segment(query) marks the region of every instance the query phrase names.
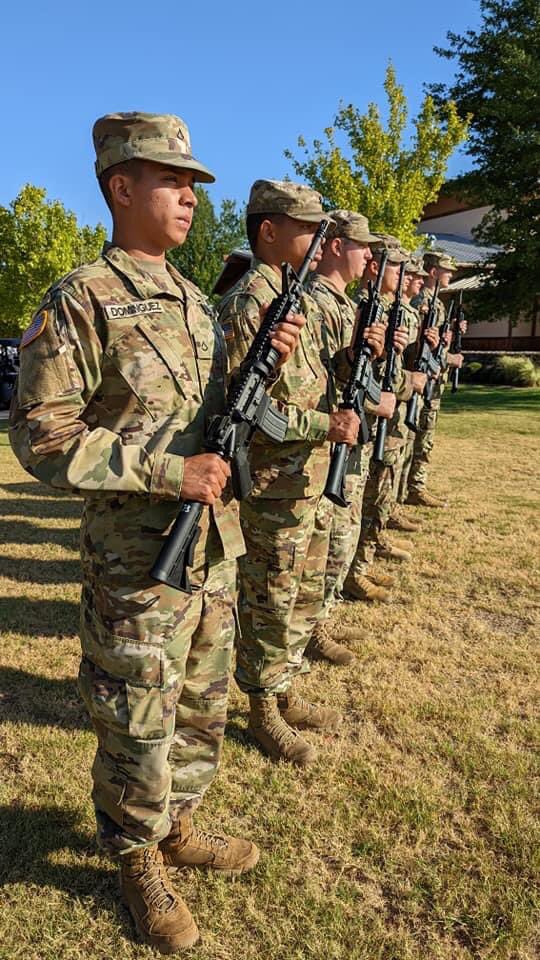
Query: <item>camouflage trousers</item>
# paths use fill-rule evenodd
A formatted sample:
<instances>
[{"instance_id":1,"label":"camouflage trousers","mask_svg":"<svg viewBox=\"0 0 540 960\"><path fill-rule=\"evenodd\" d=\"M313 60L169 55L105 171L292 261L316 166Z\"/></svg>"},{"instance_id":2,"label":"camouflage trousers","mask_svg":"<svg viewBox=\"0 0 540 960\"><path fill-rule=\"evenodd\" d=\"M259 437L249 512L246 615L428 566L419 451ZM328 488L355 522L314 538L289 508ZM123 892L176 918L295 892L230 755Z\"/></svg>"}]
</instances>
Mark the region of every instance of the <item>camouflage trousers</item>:
<instances>
[{"instance_id":1,"label":"camouflage trousers","mask_svg":"<svg viewBox=\"0 0 540 960\"><path fill-rule=\"evenodd\" d=\"M352 455L356 457L354 472L346 476L346 496L351 506L345 508L332 504L327 498L322 497L317 510L316 519L316 526L322 529L329 529L329 541L324 584L324 603L323 614L325 619L330 616L333 608L342 595L343 585L356 551L361 530L363 496L367 481L373 445L369 443L357 449Z\"/></svg>"},{"instance_id":2,"label":"camouflage trousers","mask_svg":"<svg viewBox=\"0 0 540 960\"><path fill-rule=\"evenodd\" d=\"M374 561L377 546L382 540L382 534L387 524L395 503L394 495L396 471L401 455L401 447L392 445L391 449L385 448L382 463L371 460L363 498L361 528L357 549L351 565L351 573L356 576L363 576Z\"/></svg>"},{"instance_id":3,"label":"camouflage trousers","mask_svg":"<svg viewBox=\"0 0 540 960\"><path fill-rule=\"evenodd\" d=\"M404 445L401 449L401 455L396 470L394 494L395 501L399 504L404 504L407 498L408 492L408 480L414 454L414 449L415 433L410 430L407 439Z\"/></svg>"},{"instance_id":4,"label":"camouflage trousers","mask_svg":"<svg viewBox=\"0 0 540 960\"><path fill-rule=\"evenodd\" d=\"M83 576L81 615L82 658L78 684L97 736L98 746L92 771L98 845L114 857L158 841L169 833L171 821L197 806L216 773L219 764L226 718L230 663L234 639L235 561L219 560L219 549L214 531L216 559L194 568L190 576L195 588L192 596L153 581L148 574L163 539L146 524L139 498L130 498L131 502L114 512L106 503L92 506L83 519L81 553Z\"/></svg>"},{"instance_id":5,"label":"camouflage trousers","mask_svg":"<svg viewBox=\"0 0 540 960\"><path fill-rule=\"evenodd\" d=\"M427 484L428 468L430 463L436 426L440 410L441 400L434 398L429 409L424 404L420 412L418 424L419 428L415 436L413 454L408 475L408 492L424 490Z\"/></svg>"},{"instance_id":6,"label":"camouflage trousers","mask_svg":"<svg viewBox=\"0 0 540 960\"><path fill-rule=\"evenodd\" d=\"M296 500L247 499L241 503L240 516L248 553L239 560L239 612L240 630L237 639L237 658L236 679L243 692L262 696L287 690L296 674L302 671L303 653L315 625L321 617L323 609L325 561L328 553L329 528L318 528L315 522L319 497Z\"/></svg>"}]
</instances>

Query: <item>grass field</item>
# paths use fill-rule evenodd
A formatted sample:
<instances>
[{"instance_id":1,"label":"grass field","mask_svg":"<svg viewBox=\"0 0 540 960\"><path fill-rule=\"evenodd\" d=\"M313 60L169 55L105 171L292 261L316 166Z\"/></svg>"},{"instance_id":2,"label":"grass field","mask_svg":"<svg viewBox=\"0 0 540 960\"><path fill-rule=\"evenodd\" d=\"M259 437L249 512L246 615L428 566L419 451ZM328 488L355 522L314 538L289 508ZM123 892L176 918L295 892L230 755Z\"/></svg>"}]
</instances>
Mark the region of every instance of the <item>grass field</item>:
<instances>
[{"instance_id":1,"label":"grass field","mask_svg":"<svg viewBox=\"0 0 540 960\"><path fill-rule=\"evenodd\" d=\"M263 848L255 873L232 884L221 877L185 874L180 886L202 929L203 941L190 955L195 960L496 960L536 960L540 955L537 894L539 871L537 666L538 608L537 537L539 439L538 390L476 387L446 399L435 458L432 490L449 493L451 509L427 512L411 566L398 570L400 583L393 606L342 605L341 617L362 627L356 665L343 671L317 665L302 685L310 697L339 706L346 718L336 737L311 736L320 753L315 765L302 773L264 759L246 738L246 701L234 688L222 770L199 815L201 825L246 833ZM127 960L156 956L134 941L129 918L117 901L115 868L95 851L89 793L94 739L77 696L78 502L33 483L15 463L3 428L0 432L0 627L2 635L0 694L0 954L1 960Z\"/></svg>"}]
</instances>

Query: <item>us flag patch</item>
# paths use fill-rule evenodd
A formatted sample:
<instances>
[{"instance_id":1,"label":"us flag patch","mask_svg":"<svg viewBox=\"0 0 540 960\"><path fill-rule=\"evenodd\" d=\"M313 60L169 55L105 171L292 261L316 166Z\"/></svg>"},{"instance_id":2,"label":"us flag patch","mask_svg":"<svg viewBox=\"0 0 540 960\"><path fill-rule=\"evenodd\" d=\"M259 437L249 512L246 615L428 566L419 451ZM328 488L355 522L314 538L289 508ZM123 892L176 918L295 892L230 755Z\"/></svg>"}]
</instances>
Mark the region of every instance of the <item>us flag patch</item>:
<instances>
[{"instance_id":1,"label":"us flag patch","mask_svg":"<svg viewBox=\"0 0 540 960\"><path fill-rule=\"evenodd\" d=\"M231 320L224 320L222 323L222 328L225 340L227 341L233 339L234 335L233 325Z\"/></svg>"},{"instance_id":2,"label":"us flag patch","mask_svg":"<svg viewBox=\"0 0 540 960\"><path fill-rule=\"evenodd\" d=\"M48 312L44 310L35 316L30 325L24 332L21 339L20 348L21 349L27 346L41 334L47 325L48 319Z\"/></svg>"}]
</instances>

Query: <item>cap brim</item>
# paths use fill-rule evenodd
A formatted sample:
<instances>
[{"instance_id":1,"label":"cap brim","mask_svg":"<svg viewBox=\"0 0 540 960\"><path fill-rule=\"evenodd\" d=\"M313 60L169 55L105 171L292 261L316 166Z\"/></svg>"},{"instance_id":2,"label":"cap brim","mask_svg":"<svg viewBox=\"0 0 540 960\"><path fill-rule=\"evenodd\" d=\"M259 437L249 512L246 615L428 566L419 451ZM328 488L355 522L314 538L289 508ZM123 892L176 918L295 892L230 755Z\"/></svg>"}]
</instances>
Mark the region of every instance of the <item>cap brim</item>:
<instances>
[{"instance_id":1,"label":"cap brim","mask_svg":"<svg viewBox=\"0 0 540 960\"><path fill-rule=\"evenodd\" d=\"M319 223L323 220L327 220L331 223L335 223L329 213L323 211L321 212L317 212L297 214L292 214L286 211L286 215L295 220L308 222Z\"/></svg>"},{"instance_id":2,"label":"cap brim","mask_svg":"<svg viewBox=\"0 0 540 960\"><path fill-rule=\"evenodd\" d=\"M195 182L211 183L215 182L215 176L211 171L194 158L188 158L177 156L172 153L155 154L150 157L140 158L161 164L191 171L194 175Z\"/></svg>"}]
</instances>

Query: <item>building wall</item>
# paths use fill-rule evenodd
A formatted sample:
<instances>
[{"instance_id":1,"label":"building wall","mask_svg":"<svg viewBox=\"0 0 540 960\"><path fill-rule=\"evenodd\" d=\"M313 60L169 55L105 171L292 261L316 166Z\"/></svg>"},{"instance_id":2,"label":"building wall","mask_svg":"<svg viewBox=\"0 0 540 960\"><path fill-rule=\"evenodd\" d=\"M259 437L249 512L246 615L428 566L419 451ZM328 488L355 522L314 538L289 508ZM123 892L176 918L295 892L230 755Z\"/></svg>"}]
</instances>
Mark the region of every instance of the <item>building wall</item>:
<instances>
[{"instance_id":1,"label":"building wall","mask_svg":"<svg viewBox=\"0 0 540 960\"><path fill-rule=\"evenodd\" d=\"M436 235L438 233L453 234L468 239L472 239L472 231L480 222L490 209L489 205L468 210L460 211L442 216L422 220L417 227L420 233L432 233Z\"/></svg>"}]
</instances>

